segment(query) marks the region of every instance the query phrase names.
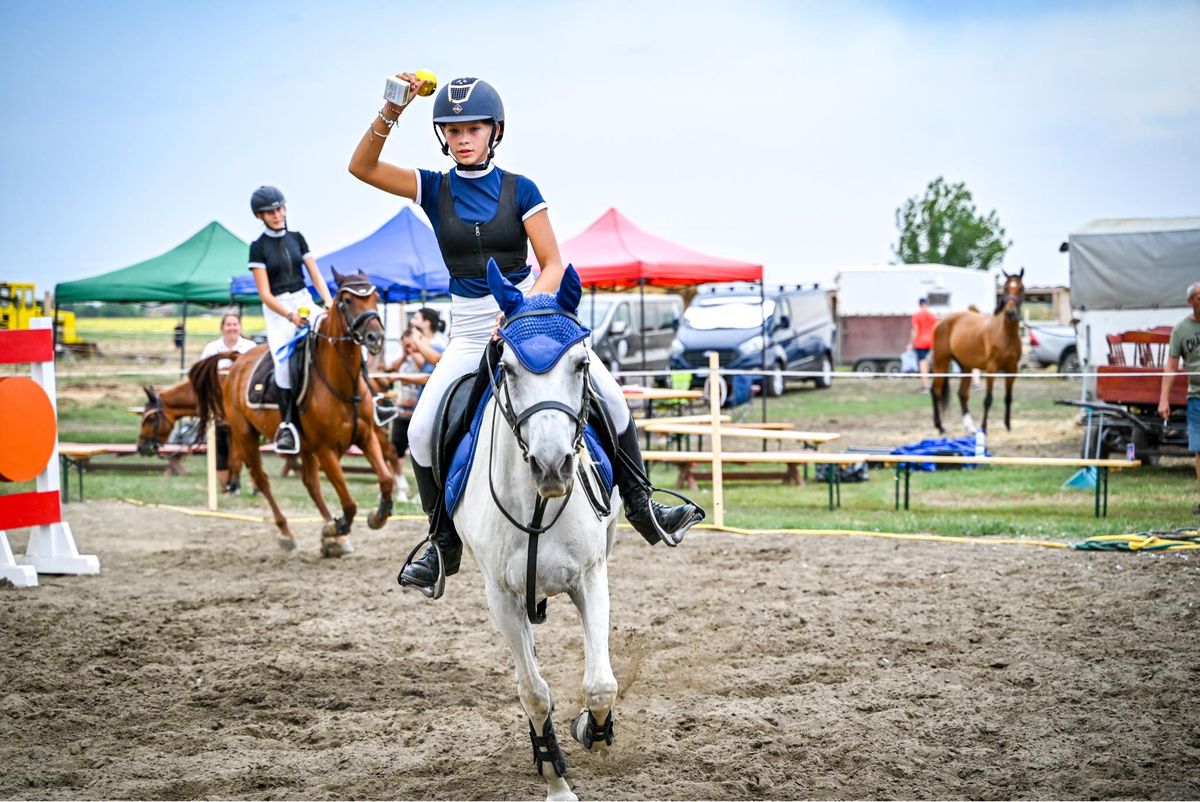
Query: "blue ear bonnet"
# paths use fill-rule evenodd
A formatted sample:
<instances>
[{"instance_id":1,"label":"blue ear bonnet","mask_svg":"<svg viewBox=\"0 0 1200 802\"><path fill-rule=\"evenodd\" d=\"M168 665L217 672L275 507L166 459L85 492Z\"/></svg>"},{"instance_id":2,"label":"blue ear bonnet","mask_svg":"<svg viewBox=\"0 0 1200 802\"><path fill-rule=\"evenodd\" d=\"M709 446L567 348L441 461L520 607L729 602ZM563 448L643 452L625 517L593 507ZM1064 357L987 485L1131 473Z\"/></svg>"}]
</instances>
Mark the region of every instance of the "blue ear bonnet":
<instances>
[{"instance_id":1,"label":"blue ear bonnet","mask_svg":"<svg viewBox=\"0 0 1200 802\"><path fill-rule=\"evenodd\" d=\"M572 314L564 311L559 304L555 295L547 294L536 294L526 298L522 304L506 317L517 318L500 329L499 335L526 369L536 374L544 373L550 370L570 347L582 341L590 334L590 330L579 323ZM558 314L542 314L517 317L523 313L549 309Z\"/></svg>"}]
</instances>

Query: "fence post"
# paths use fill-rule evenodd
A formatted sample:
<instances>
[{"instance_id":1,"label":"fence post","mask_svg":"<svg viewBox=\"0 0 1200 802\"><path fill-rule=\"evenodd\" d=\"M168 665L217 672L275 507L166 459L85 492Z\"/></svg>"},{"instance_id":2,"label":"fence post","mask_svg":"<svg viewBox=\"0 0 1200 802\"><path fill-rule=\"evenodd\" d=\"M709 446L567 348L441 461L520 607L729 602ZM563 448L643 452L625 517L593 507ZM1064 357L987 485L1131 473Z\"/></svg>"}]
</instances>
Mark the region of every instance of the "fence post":
<instances>
[{"instance_id":1,"label":"fence post","mask_svg":"<svg viewBox=\"0 0 1200 802\"><path fill-rule=\"evenodd\" d=\"M710 351L709 356L709 392L711 423L710 441L713 453L712 470L712 483L714 522L717 527L724 527L722 462L721 457L721 413L719 357L717 351Z\"/></svg>"}]
</instances>

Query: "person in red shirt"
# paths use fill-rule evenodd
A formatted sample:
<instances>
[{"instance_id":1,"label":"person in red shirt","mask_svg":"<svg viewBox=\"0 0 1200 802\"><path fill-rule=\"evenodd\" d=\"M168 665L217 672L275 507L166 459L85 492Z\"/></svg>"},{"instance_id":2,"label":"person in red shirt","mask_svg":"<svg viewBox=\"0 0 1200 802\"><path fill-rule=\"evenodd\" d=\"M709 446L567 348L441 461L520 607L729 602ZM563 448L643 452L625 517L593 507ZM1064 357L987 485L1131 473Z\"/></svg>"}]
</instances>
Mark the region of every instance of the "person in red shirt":
<instances>
[{"instance_id":1,"label":"person in red shirt","mask_svg":"<svg viewBox=\"0 0 1200 802\"><path fill-rule=\"evenodd\" d=\"M920 297L919 302L919 310L912 315L912 330L908 347L914 350L917 356L921 383L921 392L930 390L928 376L928 357L933 344L933 331L938 322L938 318L928 307L928 301L927 297Z\"/></svg>"}]
</instances>

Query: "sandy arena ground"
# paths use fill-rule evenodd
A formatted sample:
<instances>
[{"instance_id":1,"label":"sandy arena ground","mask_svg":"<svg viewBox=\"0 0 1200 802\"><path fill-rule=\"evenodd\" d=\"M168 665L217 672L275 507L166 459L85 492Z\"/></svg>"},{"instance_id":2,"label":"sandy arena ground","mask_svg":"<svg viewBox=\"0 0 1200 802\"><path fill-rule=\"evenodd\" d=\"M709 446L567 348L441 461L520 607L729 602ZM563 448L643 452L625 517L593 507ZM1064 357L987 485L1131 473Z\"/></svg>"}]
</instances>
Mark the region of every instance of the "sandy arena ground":
<instances>
[{"instance_id":1,"label":"sandy arena ground","mask_svg":"<svg viewBox=\"0 0 1200 802\"><path fill-rule=\"evenodd\" d=\"M917 543L861 538L693 534L680 549L650 548L625 529L613 556L612 646L621 695L616 711L617 741L608 756L587 755L563 734L575 790L584 798L642 799L907 798L1200 798L1200 723L1195 690L1200 682L1200 559L1185 556L1081 553L1025 547ZM274 546L272 528L108 503L68 507L81 551L101 556L102 575L89 578L44 577L38 590L0 589L0 791L4 798L542 798L545 786L532 770L525 720L517 702L510 655L490 623L474 564L453 580L447 598L436 604L397 589L393 577L418 528L393 521L381 534L356 526L357 553L341 561L319 560L315 524L300 525L302 549L288 556ZM573 606L555 598L539 641L539 659L557 698L559 733L580 707L581 637ZM14 550L24 551L25 533L14 534Z\"/></svg>"}]
</instances>

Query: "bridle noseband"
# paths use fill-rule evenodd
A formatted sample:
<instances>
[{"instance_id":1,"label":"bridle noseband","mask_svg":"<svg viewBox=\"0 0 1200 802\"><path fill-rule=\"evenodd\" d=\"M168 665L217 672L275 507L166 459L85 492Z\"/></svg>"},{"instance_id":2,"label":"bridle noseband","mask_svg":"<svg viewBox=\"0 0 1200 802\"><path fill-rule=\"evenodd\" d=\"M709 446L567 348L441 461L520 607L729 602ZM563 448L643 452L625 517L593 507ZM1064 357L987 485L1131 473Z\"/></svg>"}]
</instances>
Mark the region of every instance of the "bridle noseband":
<instances>
[{"instance_id":1,"label":"bridle noseband","mask_svg":"<svg viewBox=\"0 0 1200 802\"><path fill-rule=\"evenodd\" d=\"M360 297L368 297L378 292L373 284L356 284L345 284L339 287L335 305L345 328L348 333L348 337L328 338L332 341L336 341L348 339L359 345L364 345L362 329L371 319L379 320L380 316L377 309L364 310L351 320L346 301L343 297L344 294L351 294Z\"/></svg>"}]
</instances>

